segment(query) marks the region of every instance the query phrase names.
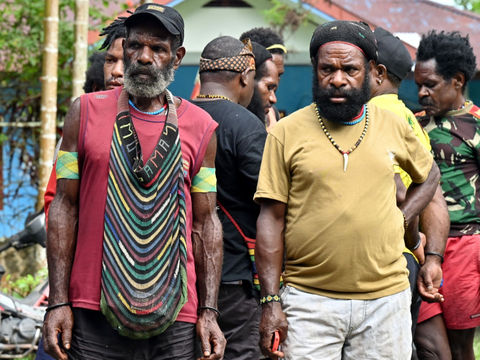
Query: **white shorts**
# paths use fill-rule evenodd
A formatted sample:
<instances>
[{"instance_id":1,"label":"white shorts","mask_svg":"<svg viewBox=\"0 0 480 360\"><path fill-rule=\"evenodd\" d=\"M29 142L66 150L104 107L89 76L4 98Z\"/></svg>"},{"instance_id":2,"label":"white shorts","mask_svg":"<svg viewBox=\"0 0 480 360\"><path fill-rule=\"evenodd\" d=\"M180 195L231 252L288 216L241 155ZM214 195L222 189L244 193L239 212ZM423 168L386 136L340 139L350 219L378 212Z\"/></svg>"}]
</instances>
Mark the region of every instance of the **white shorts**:
<instances>
[{"instance_id":1,"label":"white shorts","mask_svg":"<svg viewBox=\"0 0 480 360\"><path fill-rule=\"evenodd\" d=\"M287 316L288 326L287 340L283 343L282 350L285 354L285 360L314 360L354 359L377 360L375 359L410 360L412 351L411 317L410 313L411 293L410 288L396 294L373 300L351 300L335 299L304 292L287 285L281 296L283 303L283 310Z\"/></svg>"}]
</instances>

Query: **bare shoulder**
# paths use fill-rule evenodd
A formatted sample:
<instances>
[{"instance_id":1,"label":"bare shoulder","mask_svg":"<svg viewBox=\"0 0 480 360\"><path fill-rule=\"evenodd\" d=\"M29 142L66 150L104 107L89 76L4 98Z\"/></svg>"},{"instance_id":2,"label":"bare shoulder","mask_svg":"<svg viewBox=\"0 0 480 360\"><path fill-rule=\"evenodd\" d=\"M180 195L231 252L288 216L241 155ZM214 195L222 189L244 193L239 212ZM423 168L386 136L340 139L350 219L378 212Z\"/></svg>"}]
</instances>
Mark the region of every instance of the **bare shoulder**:
<instances>
[{"instance_id":1,"label":"bare shoulder","mask_svg":"<svg viewBox=\"0 0 480 360\"><path fill-rule=\"evenodd\" d=\"M75 152L77 151L79 130L81 113L81 101L78 97L72 104L69 109L66 116L63 131L63 139L61 147L61 150L66 151Z\"/></svg>"}]
</instances>

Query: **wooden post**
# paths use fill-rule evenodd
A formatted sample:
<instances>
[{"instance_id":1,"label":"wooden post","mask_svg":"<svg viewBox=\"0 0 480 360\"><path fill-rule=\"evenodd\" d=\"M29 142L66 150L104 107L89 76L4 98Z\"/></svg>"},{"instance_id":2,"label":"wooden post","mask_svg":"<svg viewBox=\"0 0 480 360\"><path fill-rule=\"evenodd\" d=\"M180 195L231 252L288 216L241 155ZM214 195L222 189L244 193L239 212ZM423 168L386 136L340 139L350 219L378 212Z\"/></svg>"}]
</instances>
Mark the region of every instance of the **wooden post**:
<instances>
[{"instance_id":1,"label":"wooden post","mask_svg":"<svg viewBox=\"0 0 480 360\"><path fill-rule=\"evenodd\" d=\"M84 93L83 87L85 82L85 73L87 69L88 53L88 45L87 41L88 37L88 28L89 0L75 0L75 34L73 72L73 81L72 102Z\"/></svg>"},{"instance_id":2,"label":"wooden post","mask_svg":"<svg viewBox=\"0 0 480 360\"><path fill-rule=\"evenodd\" d=\"M59 0L45 0L45 38L43 54L42 77L41 112L40 116L41 122L40 152L39 167L40 181L38 190L37 207L38 211L44 206L44 195L52 167L56 137L57 92L57 87L58 77L57 73L58 69L58 34L59 12Z\"/></svg>"},{"instance_id":3,"label":"wooden post","mask_svg":"<svg viewBox=\"0 0 480 360\"><path fill-rule=\"evenodd\" d=\"M147 3L151 3L154 1L152 0L141 0L140 3L141 4Z\"/></svg>"}]
</instances>

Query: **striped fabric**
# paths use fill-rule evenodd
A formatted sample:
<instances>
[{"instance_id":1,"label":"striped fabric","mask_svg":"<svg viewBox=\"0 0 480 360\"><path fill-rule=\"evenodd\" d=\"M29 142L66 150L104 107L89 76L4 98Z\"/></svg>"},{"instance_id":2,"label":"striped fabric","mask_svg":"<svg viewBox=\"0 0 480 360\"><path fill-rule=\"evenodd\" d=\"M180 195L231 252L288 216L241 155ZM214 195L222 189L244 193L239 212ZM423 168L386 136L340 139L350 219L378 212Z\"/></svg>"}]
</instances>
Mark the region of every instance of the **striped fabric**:
<instances>
[{"instance_id":1,"label":"striped fabric","mask_svg":"<svg viewBox=\"0 0 480 360\"><path fill-rule=\"evenodd\" d=\"M187 300L186 211L181 147L175 108L171 94L167 94L168 112L165 128L152 155L144 165L140 147L130 115L128 105L128 94L124 89L119 99L119 109L112 139L105 217L102 274L101 310L115 329L122 335L135 339L148 338L161 333L174 322L179 312Z\"/></svg>"}]
</instances>

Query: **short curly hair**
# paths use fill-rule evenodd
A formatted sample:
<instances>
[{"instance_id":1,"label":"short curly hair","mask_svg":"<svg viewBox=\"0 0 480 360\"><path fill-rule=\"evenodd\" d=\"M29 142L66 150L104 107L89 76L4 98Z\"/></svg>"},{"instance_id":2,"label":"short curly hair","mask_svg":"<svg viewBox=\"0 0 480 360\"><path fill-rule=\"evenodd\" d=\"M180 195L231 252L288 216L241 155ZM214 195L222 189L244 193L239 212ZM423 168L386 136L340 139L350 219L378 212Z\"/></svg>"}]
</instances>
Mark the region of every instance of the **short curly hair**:
<instances>
[{"instance_id":1,"label":"short curly hair","mask_svg":"<svg viewBox=\"0 0 480 360\"><path fill-rule=\"evenodd\" d=\"M266 48L277 44L284 45L284 41L282 38L274 29L270 28L258 27L245 32L239 37L241 41L248 38L253 42L257 42L258 43ZM284 50L280 49L275 48L275 49L268 50L273 54L277 54L284 55Z\"/></svg>"},{"instance_id":2,"label":"short curly hair","mask_svg":"<svg viewBox=\"0 0 480 360\"><path fill-rule=\"evenodd\" d=\"M474 76L476 72L476 58L474 54L472 46L470 44L468 35L464 37L457 31L446 33L442 30L439 34L435 30L431 30L427 35L423 35L416 53L417 58L417 62L426 61L433 59L436 61L436 72L446 80L450 80L459 72L463 73L465 77L465 82L464 87Z\"/></svg>"}]
</instances>

